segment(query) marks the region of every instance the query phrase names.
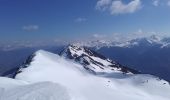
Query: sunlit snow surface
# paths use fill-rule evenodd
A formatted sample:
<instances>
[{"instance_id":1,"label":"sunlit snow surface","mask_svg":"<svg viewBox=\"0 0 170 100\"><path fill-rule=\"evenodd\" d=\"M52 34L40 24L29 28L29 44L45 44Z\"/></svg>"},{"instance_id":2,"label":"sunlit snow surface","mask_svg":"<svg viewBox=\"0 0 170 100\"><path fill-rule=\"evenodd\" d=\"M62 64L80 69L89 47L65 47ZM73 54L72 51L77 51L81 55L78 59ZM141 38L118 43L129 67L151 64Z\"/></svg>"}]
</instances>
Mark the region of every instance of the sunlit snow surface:
<instances>
[{"instance_id":1,"label":"sunlit snow surface","mask_svg":"<svg viewBox=\"0 0 170 100\"><path fill-rule=\"evenodd\" d=\"M17 74L16 80L5 78L0 78L0 100L170 100L170 87L169 83L163 80L159 80L159 79L153 76L149 75L143 75L123 74L118 72L114 72L102 75L95 75L88 73L86 69L84 69L81 65L70 60L66 59L54 54L41 50L36 52L36 55L30 65L26 69L22 69L21 73Z\"/></svg>"},{"instance_id":2,"label":"sunlit snow surface","mask_svg":"<svg viewBox=\"0 0 170 100\"><path fill-rule=\"evenodd\" d=\"M70 98L67 92L64 87L61 86L55 83L47 82L40 82L42 83L38 83L27 85L21 86L17 86L14 88L8 90L4 90L3 89L4 93L2 92L1 96L1 100L70 100Z\"/></svg>"}]
</instances>

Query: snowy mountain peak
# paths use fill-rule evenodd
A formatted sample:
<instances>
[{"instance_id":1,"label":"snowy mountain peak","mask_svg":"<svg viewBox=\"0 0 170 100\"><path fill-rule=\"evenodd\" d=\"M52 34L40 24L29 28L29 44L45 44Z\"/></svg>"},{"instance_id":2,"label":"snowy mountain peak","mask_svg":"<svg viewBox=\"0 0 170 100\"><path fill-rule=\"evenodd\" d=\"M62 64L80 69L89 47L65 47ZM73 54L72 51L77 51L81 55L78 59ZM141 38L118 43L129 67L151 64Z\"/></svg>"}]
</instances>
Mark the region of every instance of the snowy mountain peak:
<instances>
[{"instance_id":1,"label":"snowy mountain peak","mask_svg":"<svg viewBox=\"0 0 170 100\"><path fill-rule=\"evenodd\" d=\"M31 63L38 57L38 58L43 58L43 57L46 57L46 55L50 54L51 53L44 50L39 50L37 51L31 55L27 57L27 58L22 64L15 72L12 73L10 73L10 77L13 77L14 78L18 74L22 72L23 69L29 67ZM47 57L48 57L48 56Z\"/></svg>"},{"instance_id":2,"label":"snowy mountain peak","mask_svg":"<svg viewBox=\"0 0 170 100\"><path fill-rule=\"evenodd\" d=\"M151 35L150 38L154 40L160 41L161 39L162 38L156 35Z\"/></svg>"},{"instance_id":3,"label":"snowy mountain peak","mask_svg":"<svg viewBox=\"0 0 170 100\"><path fill-rule=\"evenodd\" d=\"M123 73L134 74L139 73L138 71L131 69L121 65L121 64L118 63L109 59L98 53L85 47L80 46L73 44L74 45L70 45L63 50L60 55L68 59L71 59L75 61L76 62L77 62L84 66L83 67L89 71L94 73L97 74L101 74L115 72L119 72Z\"/></svg>"},{"instance_id":4,"label":"snowy mountain peak","mask_svg":"<svg viewBox=\"0 0 170 100\"><path fill-rule=\"evenodd\" d=\"M162 44L161 39L162 41L162 38L156 35L151 35L150 37L146 38L149 43L153 44L154 43L158 44Z\"/></svg>"},{"instance_id":5,"label":"snowy mountain peak","mask_svg":"<svg viewBox=\"0 0 170 100\"><path fill-rule=\"evenodd\" d=\"M24 62L25 68L20 69L20 73L16 74L15 79L1 78L0 76L0 100L114 100L112 99L121 100L169 100L170 96L170 86L168 82L164 80L160 80L159 78L149 75L139 74L123 74L120 72L127 72L132 73L130 69L126 69L119 64L99 55L95 52L91 50L84 47L80 47L75 45L70 45L60 54L64 57L46 51L40 50L36 52L32 55ZM84 68L88 69L88 68L92 71L96 73L102 72L107 74L101 75L96 75L88 73ZM71 59L67 57L72 57L72 61ZM79 62L80 64L76 63Z\"/></svg>"}]
</instances>

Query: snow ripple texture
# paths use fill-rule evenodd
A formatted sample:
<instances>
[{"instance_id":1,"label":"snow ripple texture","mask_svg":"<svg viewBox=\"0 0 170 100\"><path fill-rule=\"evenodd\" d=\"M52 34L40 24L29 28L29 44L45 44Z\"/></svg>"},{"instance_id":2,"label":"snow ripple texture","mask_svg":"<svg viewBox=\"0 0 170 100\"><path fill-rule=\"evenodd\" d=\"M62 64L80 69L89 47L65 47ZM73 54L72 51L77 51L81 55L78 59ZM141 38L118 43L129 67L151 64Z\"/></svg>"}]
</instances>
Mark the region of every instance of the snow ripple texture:
<instances>
[{"instance_id":1,"label":"snow ripple texture","mask_svg":"<svg viewBox=\"0 0 170 100\"><path fill-rule=\"evenodd\" d=\"M6 91L3 91L5 90L1 88L0 90L0 94L1 94L0 100L70 100L70 97L67 92L65 88L55 83L49 82L40 82L42 83L37 83L29 85L21 86L11 89L10 89Z\"/></svg>"}]
</instances>

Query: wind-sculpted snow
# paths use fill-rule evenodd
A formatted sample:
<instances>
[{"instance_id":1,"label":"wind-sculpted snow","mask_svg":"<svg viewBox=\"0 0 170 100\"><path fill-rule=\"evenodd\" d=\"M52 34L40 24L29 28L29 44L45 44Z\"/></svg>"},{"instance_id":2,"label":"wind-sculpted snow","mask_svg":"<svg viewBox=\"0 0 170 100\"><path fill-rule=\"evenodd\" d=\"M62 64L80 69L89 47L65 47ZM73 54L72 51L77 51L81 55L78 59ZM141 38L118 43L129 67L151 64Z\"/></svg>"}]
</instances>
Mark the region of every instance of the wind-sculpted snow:
<instances>
[{"instance_id":1,"label":"wind-sculpted snow","mask_svg":"<svg viewBox=\"0 0 170 100\"><path fill-rule=\"evenodd\" d=\"M88 73L87 69L85 69L82 64L75 61L46 51L40 50L35 53L33 57L29 57L29 61L23 65L16 75L14 79L0 77L0 100L170 100L170 86L168 82L151 75L137 74L127 74L117 71L104 72L106 74L96 74ZM98 57L94 59L99 60ZM107 65L109 63L103 63Z\"/></svg>"},{"instance_id":2,"label":"wind-sculpted snow","mask_svg":"<svg viewBox=\"0 0 170 100\"><path fill-rule=\"evenodd\" d=\"M113 71L109 73L104 74L96 75L89 73L87 73L87 70L80 64L72 60L66 59L55 54L40 50L40 51L36 52L34 57L33 57L32 61L27 67L20 70L20 73L17 74L15 78L18 80L27 82L30 84L34 84L47 81L61 85L66 89L69 95L72 100L169 100L170 98L170 87L169 83L156 77L150 75L136 74L125 74L115 71ZM53 90L53 86L51 87L47 85L47 89L46 87L44 91L54 91L54 95L56 92L57 98L58 96L56 91L55 93L55 87L54 90ZM40 99L41 95L38 94L39 88L38 88L37 92L37 96L36 100L42 100L44 99ZM45 98L49 96L47 95L53 94L53 92L42 97ZM51 100L60 100L55 98ZM23 91L27 88L24 88L24 89L20 91ZM28 95L29 98L32 95ZM5 100L7 99L3 99L1 100ZM18 94L14 94L17 95L18 97ZM40 90L42 90L41 87Z\"/></svg>"},{"instance_id":3,"label":"wind-sculpted snow","mask_svg":"<svg viewBox=\"0 0 170 100\"><path fill-rule=\"evenodd\" d=\"M0 88L9 89L17 86L21 86L27 84L27 82L21 80L17 80L9 78L4 77L0 77Z\"/></svg>"},{"instance_id":4,"label":"wind-sculpted snow","mask_svg":"<svg viewBox=\"0 0 170 100\"><path fill-rule=\"evenodd\" d=\"M0 89L0 100L71 100L70 97L65 88L55 83L47 82L41 82L43 83L38 83L27 85L20 86L10 89L6 90L2 89Z\"/></svg>"}]
</instances>

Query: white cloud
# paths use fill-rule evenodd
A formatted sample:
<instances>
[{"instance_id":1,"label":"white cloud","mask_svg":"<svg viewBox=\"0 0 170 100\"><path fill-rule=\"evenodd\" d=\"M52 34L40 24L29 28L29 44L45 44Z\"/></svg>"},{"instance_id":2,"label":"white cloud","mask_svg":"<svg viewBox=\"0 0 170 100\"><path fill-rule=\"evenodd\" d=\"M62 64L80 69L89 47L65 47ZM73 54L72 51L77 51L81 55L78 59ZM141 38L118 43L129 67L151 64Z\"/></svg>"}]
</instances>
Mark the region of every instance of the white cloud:
<instances>
[{"instance_id":1,"label":"white cloud","mask_svg":"<svg viewBox=\"0 0 170 100\"><path fill-rule=\"evenodd\" d=\"M118 14L129 13L133 13L141 8L141 1L139 0L134 0L129 3L127 4L122 3L122 1L113 1L111 7L110 6L111 12L111 14Z\"/></svg>"},{"instance_id":2,"label":"white cloud","mask_svg":"<svg viewBox=\"0 0 170 100\"><path fill-rule=\"evenodd\" d=\"M96 9L104 11L104 10L108 9L109 6L112 2L112 0L99 0L96 5Z\"/></svg>"},{"instance_id":3,"label":"white cloud","mask_svg":"<svg viewBox=\"0 0 170 100\"><path fill-rule=\"evenodd\" d=\"M129 38L133 39L134 38L138 38L147 37L157 34L157 33L153 31L149 32L151 31L145 31L141 29L139 29L135 32L132 32L128 34Z\"/></svg>"},{"instance_id":4,"label":"white cloud","mask_svg":"<svg viewBox=\"0 0 170 100\"><path fill-rule=\"evenodd\" d=\"M142 5L141 2L141 0L133 0L130 2L126 4L124 3L120 0L99 0L96 5L96 7L98 10L102 10L103 11L108 10L112 15L121 14L129 13L133 13L140 9Z\"/></svg>"},{"instance_id":5,"label":"white cloud","mask_svg":"<svg viewBox=\"0 0 170 100\"><path fill-rule=\"evenodd\" d=\"M37 25L26 25L28 26L23 26L23 28L22 29L26 31L35 31L39 29L39 26Z\"/></svg>"},{"instance_id":6,"label":"white cloud","mask_svg":"<svg viewBox=\"0 0 170 100\"><path fill-rule=\"evenodd\" d=\"M161 1L157 0L153 0L153 3L151 3L155 6L159 6L159 2Z\"/></svg>"},{"instance_id":7,"label":"white cloud","mask_svg":"<svg viewBox=\"0 0 170 100\"><path fill-rule=\"evenodd\" d=\"M80 18L82 17L75 19L75 22L80 22L78 23L83 22L87 21L87 19L85 18Z\"/></svg>"},{"instance_id":8,"label":"white cloud","mask_svg":"<svg viewBox=\"0 0 170 100\"><path fill-rule=\"evenodd\" d=\"M170 0L168 0L167 5L170 6Z\"/></svg>"},{"instance_id":9,"label":"white cloud","mask_svg":"<svg viewBox=\"0 0 170 100\"><path fill-rule=\"evenodd\" d=\"M107 36L103 34L93 34L93 37L96 38L101 38L99 39L104 38Z\"/></svg>"},{"instance_id":10,"label":"white cloud","mask_svg":"<svg viewBox=\"0 0 170 100\"><path fill-rule=\"evenodd\" d=\"M155 7L160 6L170 6L170 0L152 0L152 5L157 6Z\"/></svg>"},{"instance_id":11,"label":"white cloud","mask_svg":"<svg viewBox=\"0 0 170 100\"><path fill-rule=\"evenodd\" d=\"M105 33L101 34L93 34L92 39L93 40L101 40L100 43L102 40L110 42L108 41L115 41L115 42L119 41L123 41L128 39L129 37L127 35L120 33L116 33L108 34Z\"/></svg>"},{"instance_id":12,"label":"white cloud","mask_svg":"<svg viewBox=\"0 0 170 100\"><path fill-rule=\"evenodd\" d=\"M144 30L140 29L138 31L133 34L138 35L142 35L146 33L142 31Z\"/></svg>"}]
</instances>

